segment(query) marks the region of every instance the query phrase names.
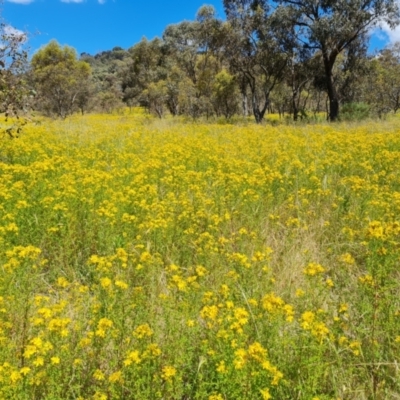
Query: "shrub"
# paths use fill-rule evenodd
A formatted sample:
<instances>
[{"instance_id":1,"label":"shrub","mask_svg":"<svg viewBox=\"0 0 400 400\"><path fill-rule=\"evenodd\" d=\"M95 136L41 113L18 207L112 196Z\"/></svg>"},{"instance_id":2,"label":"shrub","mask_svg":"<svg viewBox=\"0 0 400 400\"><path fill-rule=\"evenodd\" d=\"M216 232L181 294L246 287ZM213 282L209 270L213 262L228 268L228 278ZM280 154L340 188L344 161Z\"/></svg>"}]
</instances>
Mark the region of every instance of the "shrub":
<instances>
[{"instance_id":1,"label":"shrub","mask_svg":"<svg viewBox=\"0 0 400 400\"><path fill-rule=\"evenodd\" d=\"M347 103L343 105L341 111L340 115L340 119L343 121L360 121L365 119L369 117L370 115L370 108L368 104L359 102L361 103L353 102L355 103Z\"/></svg>"}]
</instances>

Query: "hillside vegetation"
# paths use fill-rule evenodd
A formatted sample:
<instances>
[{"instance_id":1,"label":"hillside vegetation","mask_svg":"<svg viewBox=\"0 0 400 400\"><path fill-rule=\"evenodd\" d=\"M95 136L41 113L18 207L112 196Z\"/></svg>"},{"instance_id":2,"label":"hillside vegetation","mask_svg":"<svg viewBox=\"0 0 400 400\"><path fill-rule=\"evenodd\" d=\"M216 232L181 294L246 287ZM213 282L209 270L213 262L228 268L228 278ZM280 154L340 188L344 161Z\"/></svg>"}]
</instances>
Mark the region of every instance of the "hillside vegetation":
<instances>
[{"instance_id":1,"label":"hillside vegetation","mask_svg":"<svg viewBox=\"0 0 400 400\"><path fill-rule=\"evenodd\" d=\"M209 400L240 399L394 399L400 395L399 355L400 349L400 272L399 267L400 216L400 122L397 118L382 123L278 126L183 123L170 119L158 121L138 110L124 115L91 115L27 126L22 138L0 142L0 399L205 399Z\"/></svg>"}]
</instances>

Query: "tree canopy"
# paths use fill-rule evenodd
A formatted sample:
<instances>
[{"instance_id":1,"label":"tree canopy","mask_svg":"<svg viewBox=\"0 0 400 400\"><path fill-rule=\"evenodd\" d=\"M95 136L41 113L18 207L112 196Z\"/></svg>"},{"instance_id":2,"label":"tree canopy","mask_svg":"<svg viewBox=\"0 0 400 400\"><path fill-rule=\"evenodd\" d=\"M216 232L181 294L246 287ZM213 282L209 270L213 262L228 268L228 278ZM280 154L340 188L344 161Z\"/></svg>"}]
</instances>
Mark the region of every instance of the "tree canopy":
<instances>
[{"instance_id":1,"label":"tree canopy","mask_svg":"<svg viewBox=\"0 0 400 400\"><path fill-rule=\"evenodd\" d=\"M276 0L280 6L277 11L284 22L293 24L298 44L321 54L325 75L326 88L329 99L329 118L332 122L337 119L339 114L339 99L333 75L333 68L338 57L341 53L362 39L365 40L369 29L383 21L387 22L391 27L395 27L399 22L400 17L398 3L394 0L341 0L337 1L293 0Z\"/></svg>"},{"instance_id":2,"label":"tree canopy","mask_svg":"<svg viewBox=\"0 0 400 400\"><path fill-rule=\"evenodd\" d=\"M33 57L31 62L33 79L38 92L38 100L41 104L41 109L49 115L56 115L62 118L66 117L76 110L78 106L78 98L88 91L88 83L91 73L91 68L89 64L78 59L75 50L68 46L61 46L55 41L51 41L49 44L39 50Z\"/></svg>"},{"instance_id":3,"label":"tree canopy","mask_svg":"<svg viewBox=\"0 0 400 400\"><path fill-rule=\"evenodd\" d=\"M219 116L231 118L238 113L247 118L251 113L257 123L261 123L268 112L277 112L282 116L290 113L293 119L306 118L325 112L330 122L340 119L339 109L342 104L348 110L357 109L349 104L358 104L380 117L399 109L397 74L400 62L393 48L386 48L379 54L367 54L370 31L384 21L392 28L399 24L399 6L396 0L351 0L347 1L305 0L223 0L226 19L219 18L212 6L202 6L193 21L184 21L166 27L161 38L151 40L143 39L127 50L117 46L111 50L92 55L83 52L79 58L74 49L52 41L33 56L31 63L31 88L37 92L35 108L48 115L64 118L76 111L85 112L93 109L110 112L121 107L139 105L161 118L168 112L174 116L184 114L193 118ZM12 73L13 79L23 75Z\"/></svg>"},{"instance_id":4,"label":"tree canopy","mask_svg":"<svg viewBox=\"0 0 400 400\"><path fill-rule=\"evenodd\" d=\"M0 22L0 39L1 43L0 50L0 113L4 114L6 118L13 117L17 121L3 131L11 137L17 136L25 123L31 101L31 91L27 82L28 58L28 53L25 47L27 38L25 34L10 28L5 22Z\"/></svg>"}]
</instances>

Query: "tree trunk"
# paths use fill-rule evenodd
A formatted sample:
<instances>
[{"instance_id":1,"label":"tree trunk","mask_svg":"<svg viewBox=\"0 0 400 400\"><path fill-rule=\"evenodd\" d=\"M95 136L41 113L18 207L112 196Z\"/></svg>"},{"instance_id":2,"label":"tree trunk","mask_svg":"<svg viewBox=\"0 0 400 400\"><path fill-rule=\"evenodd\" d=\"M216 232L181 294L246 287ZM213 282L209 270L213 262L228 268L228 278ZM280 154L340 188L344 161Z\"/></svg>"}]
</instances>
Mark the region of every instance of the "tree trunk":
<instances>
[{"instance_id":1,"label":"tree trunk","mask_svg":"<svg viewBox=\"0 0 400 400\"><path fill-rule=\"evenodd\" d=\"M247 117L248 115L248 102L247 95L244 91L242 94L242 112L244 117Z\"/></svg>"},{"instance_id":2,"label":"tree trunk","mask_svg":"<svg viewBox=\"0 0 400 400\"><path fill-rule=\"evenodd\" d=\"M298 121L298 115L299 111L298 107L297 96L298 93L297 90L293 89L292 96L292 103L293 115L293 119L294 121Z\"/></svg>"},{"instance_id":3,"label":"tree trunk","mask_svg":"<svg viewBox=\"0 0 400 400\"><path fill-rule=\"evenodd\" d=\"M253 91L252 96L252 102L253 114L257 124L261 123L264 117L268 107L269 103L269 96L265 95L264 106L260 110L259 103L257 97L257 96Z\"/></svg>"},{"instance_id":4,"label":"tree trunk","mask_svg":"<svg viewBox=\"0 0 400 400\"><path fill-rule=\"evenodd\" d=\"M329 100L329 113L328 117L329 121L333 122L337 120L339 115L339 101L334 81L332 72L334 63L334 59L331 59L324 55L324 63L326 79L327 88L327 92Z\"/></svg>"}]
</instances>

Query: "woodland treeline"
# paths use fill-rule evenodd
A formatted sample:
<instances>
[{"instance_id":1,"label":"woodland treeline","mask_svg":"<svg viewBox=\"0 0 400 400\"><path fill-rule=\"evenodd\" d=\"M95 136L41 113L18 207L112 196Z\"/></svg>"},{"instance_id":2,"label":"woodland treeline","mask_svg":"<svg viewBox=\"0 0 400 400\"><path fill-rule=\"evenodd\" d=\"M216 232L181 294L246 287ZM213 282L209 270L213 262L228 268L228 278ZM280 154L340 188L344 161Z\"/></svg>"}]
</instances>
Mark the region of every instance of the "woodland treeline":
<instances>
[{"instance_id":1,"label":"woodland treeline","mask_svg":"<svg viewBox=\"0 0 400 400\"><path fill-rule=\"evenodd\" d=\"M47 115L64 118L75 111L83 113L94 111L111 112L122 107L139 105L161 118L168 114L189 116L193 118L214 117L253 116L256 122L261 122L269 111L295 119L310 118L325 111L328 120L334 121L340 118L361 118L368 115L382 117L400 109L400 44L395 44L372 55L368 53L369 34L375 26L385 23L394 28L399 22L399 9L396 1L341 0L337 1L296 0L290 1L224 0L225 19L219 18L212 6L201 6L194 20L167 26L161 37L153 40L144 39L127 50L120 47L94 55L83 53L78 57L74 49L52 41L33 56L30 64L28 81L35 94L34 108Z\"/></svg>"}]
</instances>

